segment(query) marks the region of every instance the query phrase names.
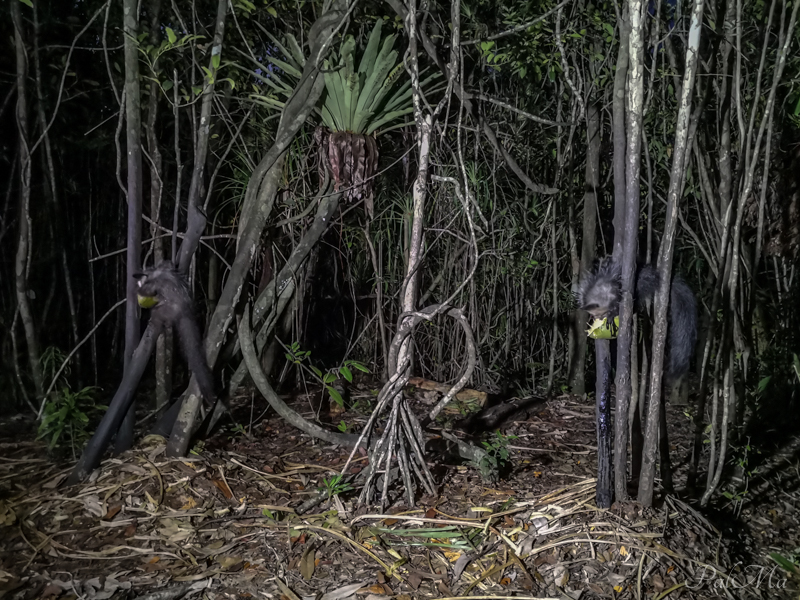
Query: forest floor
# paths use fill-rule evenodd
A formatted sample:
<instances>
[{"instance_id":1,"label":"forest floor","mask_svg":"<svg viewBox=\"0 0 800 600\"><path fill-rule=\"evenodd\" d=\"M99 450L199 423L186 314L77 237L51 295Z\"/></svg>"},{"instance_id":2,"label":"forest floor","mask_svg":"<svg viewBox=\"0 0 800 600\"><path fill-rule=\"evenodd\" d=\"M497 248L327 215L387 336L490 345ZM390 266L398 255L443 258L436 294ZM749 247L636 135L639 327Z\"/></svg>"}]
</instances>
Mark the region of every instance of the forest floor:
<instances>
[{"instance_id":1,"label":"forest floor","mask_svg":"<svg viewBox=\"0 0 800 600\"><path fill-rule=\"evenodd\" d=\"M609 511L595 508L596 449L594 407L591 401L567 395L549 399L530 399L501 429L508 439L510 473L495 486L482 481L477 470L435 450L429 460L439 487L435 496L420 496L412 509L399 501L385 512L354 507L357 490L331 498L302 516L294 512L347 462L349 450L315 441L288 426L261 402L243 396L233 411L244 427L226 427L182 460L165 458L162 438L149 437L124 455L106 460L86 484L67 489L58 487L69 472L69 465L53 465L30 420L5 418L0 425L0 599L55 598L274 598L284 600L365 600L466 597L481 598L798 598L798 579L789 577L769 557L770 551L789 556L800 546L798 448L774 454L750 477L748 493L719 498L712 510L670 495L648 510L633 502L615 503ZM670 432L678 485L685 480L691 424L680 408L672 408ZM353 410L320 418L358 431L367 420L366 413ZM434 392L411 393L411 407L421 416L437 398ZM352 399L367 407L375 392L366 386L352 390ZM295 408L313 417L309 396L292 398Z\"/></svg>"}]
</instances>

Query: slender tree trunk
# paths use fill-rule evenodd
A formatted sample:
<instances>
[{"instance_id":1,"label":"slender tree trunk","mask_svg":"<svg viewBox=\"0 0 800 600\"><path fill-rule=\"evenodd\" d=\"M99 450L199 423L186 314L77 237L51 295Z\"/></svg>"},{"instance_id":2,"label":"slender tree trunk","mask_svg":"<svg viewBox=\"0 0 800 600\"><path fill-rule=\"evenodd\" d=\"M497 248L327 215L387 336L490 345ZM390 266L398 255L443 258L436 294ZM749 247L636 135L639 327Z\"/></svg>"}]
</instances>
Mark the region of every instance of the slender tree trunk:
<instances>
[{"instance_id":1,"label":"slender tree trunk","mask_svg":"<svg viewBox=\"0 0 800 600\"><path fill-rule=\"evenodd\" d=\"M659 412L661 408L662 376L667 330L667 314L670 294L673 252L680 198L683 188L691 109L691 102L697 65L704 4L704 0L694 0L685 63L686 67L682 84L676 129L672 168L670 179L665 227L659 254L658 269L661 282L655 298L653 341L651 357L650 396L647 414L641 477L639 481L638 500L645 506L652 505L659 423Z\"/></svg>"},{"instance_id":2,"label":"slender tree trunk","mask_svg":"<svg viewBox=\"0 0 800 600\"><path fill-rule=\"evenodd\" d=\"M589 271L595 258L597 215L597 191L600 185L600 158L601 134L599 112L597 105L590 103L587 107L587 147L585 181L580 267L581 272ZM587 342L587 337L584 330L586 326L588 315L587 311L576 310L572 324L575 338L575 350L571 367L571 376L570 380L573 393L580 394L585 393L585 366Z\"/></svg>"},{"instance_id":3,"label":"slender tree trunk","mask_svg":"<svg viewBox=\"0 0 800 600\"><path fill-rule=\"evenodd\" d=\"M625 164L626 137L625 132L625 95L629 58L629 6L626 1L623 10L622 21L620 25L620 43L615 76L612 114L613 112L614 176L614 242L612 256L615 261L621 258L626 203ZM611 375L610 340L595 340L596 371L596 386L595 395L598 443L598 473L596 495L596 503L598 507L609 508L613 500L611 456L611 395L610 391Z\"/></svg>"},{"instance_id":4,"label":"slender tree trunk","mask_svg":"<svg viewBox=\"0 0 800 600\"><path fill-rule=\"evenodd\" d=\"M138 29L138 0L123 0L124 26L125 87L127 178L127 240L126 263L126 307L124 361L124 370L128 369L134 351L139 343L140 335L139 308L137 302L135 273L139 272L141 265L142 193L141 136L141 102L139 82ZM130 407L117 436L116 451L121 452L132 446L135 417L135 401Z\"/></svg>"},{"instance_id":5,"label":"slender tree trunk","mask_svg":"<svg viewBox=\"0 0 800 600\"><path fill-rule=\"evenodd\" d=\"M158 118L158 101L160 97L160 84L151 80L150 85L145 132L150 160L150 215L152 222L149 233L153 239L153 263L158 264L164 260L164 239L160 235L162 189L163 167L162 157L156 134L156 126ZM155 400L156 408L162 410L169 404L172 386L172 364L173 332L171 327L164 330L157 340L155 355L155 377L156 381ZM149 9L151 19L149 38L150 44L157 47L161 40L160 14L163 0L152 0Z\"/></svg>"},{"instance_id":6,"label":"slender tree trunk","mask_svg":"<svg viewBox=\"0 0 800 600\"><path fill-rule=\"evenodd\" d=\"M188 273L190 262L199 244L200 238L206 226L206 219L200 207L200 197L204 184L204 174L210 137L212 105L214 96L216 74L222 52L224 38L227 4L226 0L218 0L215 24L215 30L208 69L215 78L212 82L206 77L203 83L203 98L201 106L199 125L196 136L197 141L193 161L193 170L187 202L187 222L186 235L180 249L178 260L180 271L184 274Z\"/></svg>"},{"instance_id":7,"label":"slender tree trunk","mask_svg":"<svg viewBox=\"0 0 800 600\"><path fill-rule=\"evenodd\" d=\"M38 5L34 3L33 10L34 34L33 38L34 76L37 98L37 118L44 137L44 170L47 174L48 185L45 189L49 196L50 203L52 207L50 229L54 244L60 244L61 266L64 278L66 297L70 315L72 341L75 346L79 343L78 322L78 317L70 272L66 245L70 239L63 219L56 180L55 167L50 137L45 116L39 46L39 34ZM75 354L76 373L80 379L81 367L80 354Z\"/></svg>"},{"instance_id":8,"label":"slender tree trunk","mask_svg":"<svg viewBox=\"0 0 800 600\"><path fill-rule=\"evenodd\" d=\"M227 5L226 0L218 0L214 35L208 69L214 79L205 78L203 85L203 95L194 151L192 176L187 201L187 224L186 235L177 257L178 267L182 273L187 274L192 259L197 248L206 225L206 218L200 207L200 198L204 183L204 174L209 144L211 124L211 112L214 95L216 74L223 48ZM167 447L168 454L174 456L183 456L187 450L194 427L194 420L200 409L200 400L194 375L190 382L189 393L184 396L184 403L180 410ZM213 370L216 356L208 356L208 344L206 344L207 359Z\"/></svg>"},{"instance_id":9,"label":"slender tree trunk","mask_svg":"<svg viewBox=\"0 0 800 600\"><path fill-rule=\"evenodd\" d=\"M622 501L627 499L628 413L631 396L631 344L635 341L632 334L634 314L634 300L639 223L641 154L644 77L643 67L644 23L646 4L641 0L629 0L629 12L631 23L627 95L627 111L626 189L624 209L624 229L615 231L615 246L617 237L622 237L623 242L621 260L621 283L620 326L617 341L615 437L614 459L616 500Z\"/></svg>"},{"instance_id":10,"label":"slender tree trunk","mask_svg":"<svg viewBox=\"0 0 800 600\"><path fill-rule=\"evenodd\" d=\"M29 299L29 283L28 279L31 247L31 224L30 207L31 161L27 109L27 75L28 69L20 2L10 2L11 15L14 26L14 39L16 63L16 86L17 90L16 119L18 134L20 169L20 184L18 220L19 224L15 262L15 287L18 309L26 339L31 379L33 380L37 400L43 400L44 390L43 377L40 363L39 346Z\"/></svg>"}]
</instances>

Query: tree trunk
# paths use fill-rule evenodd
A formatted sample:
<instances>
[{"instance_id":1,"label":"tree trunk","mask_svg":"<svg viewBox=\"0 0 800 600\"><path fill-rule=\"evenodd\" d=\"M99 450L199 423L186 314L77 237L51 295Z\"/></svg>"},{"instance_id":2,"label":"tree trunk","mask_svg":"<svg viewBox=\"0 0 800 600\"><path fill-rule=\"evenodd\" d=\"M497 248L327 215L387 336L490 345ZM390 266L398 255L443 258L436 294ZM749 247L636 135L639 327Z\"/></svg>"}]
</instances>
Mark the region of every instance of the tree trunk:
<instances>
[{"instance_id":1,"label":"tree trunk","mask_svg":"<svg viewBox=\"0 0 800 600\"><path fill-rule=\"evenodd\" d=\"M30 290L28 281L31 246L31 222L30 211L31 179L31 162L27 110L27 62L20 2L10 2L11 15L14 26L14 39L16 62L16 87L17 91L16 118L18 133L20 169L20 184L18 220L19 224L15 262L15 289L18 308L27 344L30 372L34 385L37 400L43 401L44 389L37 336L29 298Z\"/></svg>"},{"instance_id":2,"label":"tree trunk","mask_svg":"<svg viewBox=\"0 0 800 600\"><path fill-rule=\"evenodd\" d=\"M290 143L313 109L320 97L324 86L324 79L320 75L319 66L333 39L333 33L343 14L342 0L336 0L328 11L322 14L313 25L309 33L310 57L306 62L299 86L284 108L273 145L253 172L246 191L239 230L237 252L224 288L209 325L205 346L210 366L215 363L221 347L225 333L233 318L234 309L240 298L246 276L260 243L261 234L271 212L281 175L282 164ZM196 383L193 378L168 444L167 453L171 456L183 456L187 450L200 406ZM181 266L189 264L184 252L188 242L188 237L181 249Z\"/></svg>"},{"instance_id":3,"label":"tree trunk","mask_svg":"<svg viewBox=\"0 0 800 600\"><path fill-rule=\"evenodd\" d=\"M150 85L145 133L150 159L150 215L151 219L150 234L153 241L153 264L158 264L164 260L164 238L160 236L161 212L161 205L163 182L162 157L156 134L156 126L158 115L158 101L160 97L160 83L151 80ZM155 362L155 407L159 410L164 409L169 404L172 386L172 359L173 337L171 328L166 328L157 340ZM151 17L149 39L150 44L157 48L161 40L160 14L163 0L151 0L149 11Z\"/></svg>"},{"instance_id":4,"label":"tree trunk","mask_svg":"<svg viewBox=\"0 0 800 600\"><path fill-rule=\"evenodd\" d=\"M617 341L615 438L614 456L616 500L622 501L627 499L628 415L631 395L631 344L635 341L632 334L634 314L634 293L636 285L636 259L638 245L642 127L644 76L643 69L644 21L646 4L640 0L631 0L629 11L631 22L628 77L626 130L627 136L626 169L626 188L624 208L624 225L622 230L615 229L615 247L618 238L622 237L621 272L621 297L619 331Z\"/></svg>"},{"instance_id":5,"label":"tree trunk","mask_svg":"<svg viewBox=\"0 0 800 600\"><path fill-rule=\"evenodd\" d=\"M39 35L38 4L33 4L33 13L34 32L33 39L34 77L37 99L37 120L42 131L44 148L43 167L47 177L48 184L45 188L52 208L50 227L54 243L60 244L60 253L62 273L64 277L65 293L69 310L72 339L73 344L77 346L79 342L78 325L78 317L69 266L66 244L70 237L63 221L56 179L52 147L45 116L39 45ZM81 370L80 354L75 354L75 370L80 382Z\"/></svg>"},{"instance_id":6,"label":"tree trunk","mask_svg":"<svg viewBox=\"0 0 800 600\"><path fill-rule=\"evenodd\" d=\"M600 185L600 160L601 132L598 106L590 103L587 108L587 146L583 216L580 267L581 272L589 271L595 258L597 215L597 191ZM572 324L574 333L575 345L572 364L570 366L570 383L573 393L582 395L585 391L585 368L587 337L584 330L588 319L588 312L576 309Z\"/></svg>"},{"instance_id":7,"label":"tree trunk","mask_svg":"<svg viewBox=\"0 0 800 600\"><path fill-rule=\"evenodd\" d=\"M126 137L127 175L127 241L126 264L126 309L125 328L124 369L128 369L134 351L139 343L140 335L139 309L136 295L137 283L133 275L141 270L142 191L141 134L141 102L139 82L138 13L138 0L123 0L124 30ZM135 417L135 401L130 407L117 436L115 452L122 452L132 446Z\"/></svg>"},{"instance_id":8,"label":"tree trunk","mask_svg":"<svg viewBox=\"0 0 800 600\"><path fill-rule=\"evenodd\" d=\"M620 29L620 42L614 84L613 107L613 128L614 160L613 164L614 184L614 242L612 255L614 260L619 260L622 253L622 243L625 218L625 151L626 147L625 124L625 94L629 57L629 5L625 2ZM596 493L596 505L601 508L609 508L613 500L611 461L610 385L611 377L610 340L595 340L596 371L596 388L595 393L598 443L598 477Z\"/></svg>"},{"instance_id":9,"label":"tree trunk","mask_svg":"<svg viewBox=\"0 0 800 600\"><path fill-rule=\"evenodd\" d=\"M669 186L665 228L659 253L658 268L661 283L655 297L653 340L651 358L650 395L647 414L641 477L639 481L638 500L645 506L652 506L655 471L655 457L657 448L662 389L662 376L667 330L667 315L670 293L673 251L680 197L682 193L691 108L691 101L697 67L704 0L695 0L692 13L685 63L686 67L682 84L675 136L674 154Z\"/></svg>"}]
</instances>

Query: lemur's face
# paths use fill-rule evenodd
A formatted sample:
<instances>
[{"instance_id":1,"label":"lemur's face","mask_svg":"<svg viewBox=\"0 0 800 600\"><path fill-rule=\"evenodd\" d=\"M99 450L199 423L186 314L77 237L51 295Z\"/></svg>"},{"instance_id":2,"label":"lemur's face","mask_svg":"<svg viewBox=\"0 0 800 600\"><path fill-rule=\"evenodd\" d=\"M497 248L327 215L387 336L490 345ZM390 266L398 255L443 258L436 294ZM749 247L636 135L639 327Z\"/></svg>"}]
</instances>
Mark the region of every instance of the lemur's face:
<instances>
[{"instance_id":1,"label":"lemur's face","mask_svg":"<svg viewBox=\"0 0 800 600\"><path fill-rule=\"evenodd\" d=\"M610 316L610 310L606 307L601 306L596 304L591 304L580 307L581 309L587 312L595 319L602 319Z\"/></svg>"},{"instance_id":2,"label":"lemur's face","mask_svg":"<svg viewBox=\"0 0 800 600\"><path fill-rule=\"evenodd\" d=\"M133 274L137 281L137 292L139 296L151 297L157 299L168 284L169 272L169 268L162 263L162 264L147 269L142 272Z\"/></svg>"},{"instance_id":3,"label":"lemur's face","mask_svg":"<svg viewBox=\"0 0 800 600\"><path fill-rule=\"evenodd\" d=\"M157 291L153 276L154 274L153 270L149 270L143 273L138 273L133 276L137 279L137 292L140 296L153 297L157 296Z\"/></svg>"},{"instance_id":4,"label":"lemur's face","mask_svg":"<svg viewBox=\"0 0 800 600\"><path fill-rule=\"evenodd\" d=\"M615 282L597 281L582 291L579 300L581 303L580 308L589 313L594 319L601 319L613 316L617 309L619 291L618 286Z\"/></svg>"}]
</instances>

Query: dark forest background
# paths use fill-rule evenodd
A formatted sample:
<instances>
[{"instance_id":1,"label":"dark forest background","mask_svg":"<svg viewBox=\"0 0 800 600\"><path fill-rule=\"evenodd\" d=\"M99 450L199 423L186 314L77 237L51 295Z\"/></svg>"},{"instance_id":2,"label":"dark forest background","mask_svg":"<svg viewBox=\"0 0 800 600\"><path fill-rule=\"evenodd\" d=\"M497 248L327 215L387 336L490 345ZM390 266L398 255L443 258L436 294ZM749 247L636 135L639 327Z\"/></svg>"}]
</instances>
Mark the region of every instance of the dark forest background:
<instances>
[{"instance_id":1,"label":"dark forest background","mask_svg":"<svg viewBox=\"0 0 800 600\"><path fill-rule=\"evenodd\" d=\"M639 163L638 261L656 262L668 219L667 203L686 71L692 4L673 0L641 2L641 46L629 42L628 6L611 1L527 2L465 0L454 7L433 1L418 7L412 48L404 3L357 2L332 34L322 70L333 78L357 68L379 20L381 45L391 36L385 95L359 129L332 114L331 102L352 117L359 109L329 84L267 173L261 168L303 71L311 25L328 9L317 2L143 0L128 43L136 52L126 58L123 1L8 1L3 4L0 107L0 411L44 417L46 439L79 450L119 384L132 341L126 339L126 293L132 271L169 257L193 231L203 234L193 255L178 255L189 274L198 319L217 349L212 360L218 388L232 394L245 377L236 334L236 314L277 280L299 245L313 241L293 274L290 293L271 303L272 323L259 341L260 361L276 388L288 390L315 373L292 365L300 359L323 373L357 362L379 379L388 373L387 350L403 305L402 292L411 254L420 133L410 86L425 100L416 110L436 115L430 135L422 249L415 303L420 307L447 300L464 311L477 347L477 362L467 386L501 395L593 391L593 357L573 298L579 280L594 259L613 252L615 158ZM705 3L690 103L672 266L697 293L701 326L686 416L696 416L699 436L734 458L748 439L779 443L796 425L798 410L800 183L800 58L795 6L783 0L738 3L716 0ZM452 384L464 370L466 339L463 330L443 319L415 330L413 375ZM159 345L139 397L148 410L157 410L185 389L188 376L169 339ZM141 255L126 254L132 169L140 169ZM316 238L308 236L330 176L344 193L329 227ZM621 156L614 130L640 141L641 152ZM617 92L641 121L614 119ZM220 54L212 52L221 9L225 29ZM364 163L347 174L330 168L339 159ZM141 148L139 167L127 152L136 138ZM334 137L336 132L362 135L360 155L353 138ZM629 83L616 77L625 53ZM129 314L139 312L128 289ZM452 53L454 27L461 39ZM418 61L420 81L410 79Z\"/></svg>"}]
</instances>

